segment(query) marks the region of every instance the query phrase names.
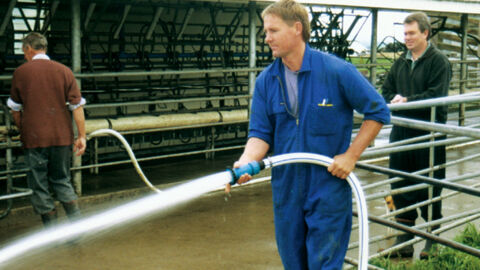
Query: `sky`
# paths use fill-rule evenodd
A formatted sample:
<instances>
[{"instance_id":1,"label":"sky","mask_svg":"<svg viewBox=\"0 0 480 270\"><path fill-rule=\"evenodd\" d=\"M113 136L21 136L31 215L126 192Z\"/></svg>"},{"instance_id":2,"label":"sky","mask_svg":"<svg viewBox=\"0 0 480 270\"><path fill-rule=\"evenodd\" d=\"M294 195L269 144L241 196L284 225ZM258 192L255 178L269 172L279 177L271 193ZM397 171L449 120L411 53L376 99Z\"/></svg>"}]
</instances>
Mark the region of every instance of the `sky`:
<instances>
[{"instance_id":1,"label":"sky","mask_svg":"<svg viewBox=\"0 0 480 270\"><path fill-rule=\"evenodd\" d=\"M387 37L394 37L398 40L402 42L404 41L403 36L403 19L410 13L406 12L386 11L379 11L378 16L377 41L379 43ZM372 31L371 27L372 23L372 15L368 16L370 11L355 10L353 15L357 13L364 15L369 17L365 20L363 19L357 22L356 26L349 37L349 41L356 35L357 35L355 40L360 43L367 48L370 48L371 36ZM354 16L345 16L345 26L347 29L352 20L353 21ZM389 38L384 41L387 43L393 42L393 38Z\"/></svg>"}]
</instances>

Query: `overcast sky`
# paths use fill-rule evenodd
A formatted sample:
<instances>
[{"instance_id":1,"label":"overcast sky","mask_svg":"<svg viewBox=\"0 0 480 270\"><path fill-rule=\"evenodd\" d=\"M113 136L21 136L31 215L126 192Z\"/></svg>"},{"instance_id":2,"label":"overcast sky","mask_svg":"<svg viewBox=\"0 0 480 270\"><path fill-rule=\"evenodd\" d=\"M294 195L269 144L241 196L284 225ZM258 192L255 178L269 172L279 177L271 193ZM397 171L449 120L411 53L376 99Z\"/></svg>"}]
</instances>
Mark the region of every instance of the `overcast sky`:
<instances>
[{"instance_id":1,"label":"overcast sky","mask_svg":"<svg viewBox=\"0 0 480 270\"><path fill-rule=\"evenodd\" d=\"M404 12L379 11L378 18L378 23L377 38L379 44L386 36L394 36L398 40L402 42L404 41L403 36L403 25L402 25L404 18L410 13ZM354 38L354 35L358 34L355 40L370 49L370 42L372 30L371 26L372 24L372 19L370 15L367 20L363 26L360 31L360 26L363 24L364 20L359 21L356 26L356 27L348 39ZM386 44L392 42L392 38L385 40ZM353 17L350 18L345 18L347 22L347 20L353 20ZM368 15L369 13L364 11L363 14Z\"/></svg>"}]
</instances>

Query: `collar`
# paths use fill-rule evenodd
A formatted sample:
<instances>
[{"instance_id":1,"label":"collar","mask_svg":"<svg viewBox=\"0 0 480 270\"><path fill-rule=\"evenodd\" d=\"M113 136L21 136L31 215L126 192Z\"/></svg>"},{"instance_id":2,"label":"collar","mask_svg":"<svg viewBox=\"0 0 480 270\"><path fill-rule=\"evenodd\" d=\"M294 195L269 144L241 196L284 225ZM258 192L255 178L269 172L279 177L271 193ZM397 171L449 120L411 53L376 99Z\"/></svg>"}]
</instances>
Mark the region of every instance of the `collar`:
<instances>
[{"instance_id":1,"label":"collar","mask_svg":"<svg viewBox=\"0 0 480 270\"><path fill-rule=\"evenodd\" d=\"M50 59L47 55L42 53L39 53L32 57L32 60L36 60L40 59L45 60L50 60Z\"/></svg>"},{"instance_id":2,"label":"collar","mask_svg":"<svg viewBox=\"0 0 480 270\"><path fill-rule=\"evenodd\" d=\"M417 60L414 60L413 58L412 53L409 49L407 52L406 57L407 60L411 60L413 62L417 61L425 55L428 50L431 46L430 40L429 42L428 40L427 46L423 53L419 56Z\"/></svg>"},{"instance_id":3,"label":"collar","mask_svg":"<svg viewBox=\"0 0 480 270\"><path fill-rule=\"evenodd\" d=\"M311 70L310 60L311 56L311 52L312 50L309 45L310 44L306 43L304 54L302 62L302 65L298 73L300 73ZM274 62L272 67L273 75L274 75L278 76L284 72L284 65L280 58L276 58Z\"/></svg>"}]
</instances>

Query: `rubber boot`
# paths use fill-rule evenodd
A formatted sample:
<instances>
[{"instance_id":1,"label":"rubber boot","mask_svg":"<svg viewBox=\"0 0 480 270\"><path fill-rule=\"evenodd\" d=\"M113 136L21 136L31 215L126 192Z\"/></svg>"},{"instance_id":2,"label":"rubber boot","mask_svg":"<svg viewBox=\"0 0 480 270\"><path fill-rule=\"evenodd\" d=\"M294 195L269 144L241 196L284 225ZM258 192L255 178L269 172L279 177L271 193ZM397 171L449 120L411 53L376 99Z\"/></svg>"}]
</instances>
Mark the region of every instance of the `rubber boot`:
<instances>
[{"instance_id":1,"label":"rubber boot","mask_svg":"<svg viewBox=\"0 0 480 270\"><path fill-rule=\"evenodd\" d=\"M55 225L57 222L57 212L55 209L47 213L41 215L42 222L45 228Z\"/></svg>"},{"instance_id":2,"label":"rubber boot","mask_svg":"<svg viewBox=\"0 0 480 270\"><path fill-rule=\"evenodd\" d=\"M391 252L384 257L392 258L396 258L400 257L405 258L409 258L413 257L414 249L413 245L408 245L406 246L401 248L397 250ZM403 243L410 240L414 238L414 235L407 233L397 236L395 241L393 245L388 248L390 248ZM415 222L411 220L401 219L396 219L396 222L407 226L414 226ZM383 251L385 249L380 249L379 252Z\"/></svg>"},{"instance_id":3,"label":"rubber boot","mask_svg":"<svg viewBox=\"0 0 480 270\"><path fill-rule=\"evenodd\" d=\"M425 246L420 253L419 256L421 260L425 260L434 255L433 254L434 249L432 249L432 247L435 242L429 239L427 239L425 245ZM438 225L436 226L432 226L432 231L434 231L440 228L440 226Z\"/></svg>"},{"instance_id":4,"label":"rubber boot","mask_svg":"<svg viewBox=\"0 0 480 270\"><path fill-rule=\"evenodd\" d=\"M77 219L81 216L81 212L77 201L76 200L74 201L66 202L62 202L63 207L68 217L71 221L73 221Z\"/></svg>"}]
</instances>

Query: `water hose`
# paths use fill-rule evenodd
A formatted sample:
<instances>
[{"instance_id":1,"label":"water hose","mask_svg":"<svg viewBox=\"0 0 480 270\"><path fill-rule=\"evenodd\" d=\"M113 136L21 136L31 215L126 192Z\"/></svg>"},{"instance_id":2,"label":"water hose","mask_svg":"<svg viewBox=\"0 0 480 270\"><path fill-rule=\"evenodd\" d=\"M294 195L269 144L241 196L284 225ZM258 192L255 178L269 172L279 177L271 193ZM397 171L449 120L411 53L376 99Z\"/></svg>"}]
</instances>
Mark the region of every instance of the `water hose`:
<instances>
[{"instance_id":1,"label":"water hose","mask_svg":"<svg viewBox=\"0 0 480 270\"><path fill-rule=\"evenodd\" d=\"M334 161L331 158L317 154L307 153L289 153L270 157L258 162L255 161L247 164L239 168L231 169L232 181L231 179L230 184L235 184L239 177L246 173L252 175L258 174L261 170L293 163L308 163L327 167ZM350 173L346 180L352 188L357 204L359 224L359 262L358 269L367 270L368 266L369 242L368 212L367 210L365 197L360 183L357 177L352 173Z\"/></svg>"},{"instance_id":2,"label":"water hose","mask_svg":"<svg viewBox=\"0 0 480 270\"><path fill-rule=\"evenodd\" d=\"M115 136L123 145L129 156L138 174L143 181L151 190L155 192L160 193L161 191L151 184L151 183L145 175L142 170L129 144L123 136L118 132L114 130L110 129L100 129L90 133L87 137L87 139L89 139L107 134Z\"/></svg>"},{"instance_id":3,"label":"water hose","mask_svg":"<svg viewBox=\"0 0 480 270\"><path fill-rule=\"evenodd\" d=\"M123 143L134 165L137 172L145 183L157 193L91 216L73 222L55 226L18 240L0 249L0 267L29 252L36 251L60 242L73 240L84 235L103 231L122 224L150 216L154 213L164 210L193 199L227 184L235 184L240 176L247 173L253 176L264 169L294 163L307 163L325 166L329 166L333 161L332 159L321 155L308 153L296 153L286 154L270 157L258 162L254 161L241 167L210 175L161 191L154 187L148 180L141 169L130 146L120 133L110 129L100 129L89 134L89 138L106 134L114 135ZM365 198L359 182L355 175L352 173L347 177L347 181L352 188L357 202L359 221L359 269L366 270L368 265L368 216Z\"/></svg>"}]
</instances>

